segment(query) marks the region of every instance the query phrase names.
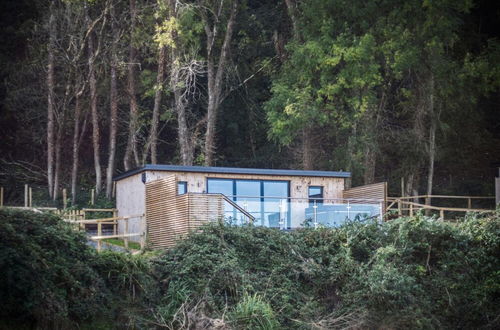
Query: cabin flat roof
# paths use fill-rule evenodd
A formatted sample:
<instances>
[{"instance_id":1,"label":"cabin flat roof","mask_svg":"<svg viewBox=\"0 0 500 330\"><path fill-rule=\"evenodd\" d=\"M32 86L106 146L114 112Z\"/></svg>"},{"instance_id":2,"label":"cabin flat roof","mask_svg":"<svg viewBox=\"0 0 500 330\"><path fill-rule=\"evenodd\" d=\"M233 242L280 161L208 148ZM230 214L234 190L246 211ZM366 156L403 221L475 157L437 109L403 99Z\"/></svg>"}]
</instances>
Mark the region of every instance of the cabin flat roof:
<instances>
[{"instance_id":1,"label":"cabin flat roof","mask_svg":"<svg viewBox=\"0 0 500 330\"><path fill-rule=\"evenodd\" d=\"M347 178L351 176L351 172L333 171L323 171L301 170L277 169L244 168L224 167L189 166L175 165L155 165L149 164L144 166L125 172L114 177L113 180L117 181L142 172L151 171L183 172L209 173L232 174L255 175L282 176L292 176L315 177L328 177Z\"/></svg>"}]
</instances>

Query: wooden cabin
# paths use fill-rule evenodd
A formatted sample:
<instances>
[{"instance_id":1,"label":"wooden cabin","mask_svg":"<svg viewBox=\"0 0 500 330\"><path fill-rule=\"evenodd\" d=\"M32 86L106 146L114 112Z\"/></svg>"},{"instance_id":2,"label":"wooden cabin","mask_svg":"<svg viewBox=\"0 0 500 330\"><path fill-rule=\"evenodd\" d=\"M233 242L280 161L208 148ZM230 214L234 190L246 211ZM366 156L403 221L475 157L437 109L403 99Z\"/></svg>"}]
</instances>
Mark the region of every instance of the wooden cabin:
<instances>
[{"instance_id":1,"label":"wooden cabin","mask_svg":"<svg viewBox=\"0 0 500 330\"><path fill-rule=\"evenodd\" d=\"M361 213L381 215L382 200L385 196L385 186L361 191L364 199L356 198L356 190L351 191L351 201L346 200L345 179L351 177L349 172L265 169L164 165L147 165L116 176L116 206L118 210L118 216L145 214L148 240L153 247L167 247L191 230L208 221L224 219L234 224L241 224L251 222L255 225L285 229L298 228L308 221L310 225L334 225ZM135 232L143 229L140 223L131 221L128 230Z\"/></svg>"}]
</instances>

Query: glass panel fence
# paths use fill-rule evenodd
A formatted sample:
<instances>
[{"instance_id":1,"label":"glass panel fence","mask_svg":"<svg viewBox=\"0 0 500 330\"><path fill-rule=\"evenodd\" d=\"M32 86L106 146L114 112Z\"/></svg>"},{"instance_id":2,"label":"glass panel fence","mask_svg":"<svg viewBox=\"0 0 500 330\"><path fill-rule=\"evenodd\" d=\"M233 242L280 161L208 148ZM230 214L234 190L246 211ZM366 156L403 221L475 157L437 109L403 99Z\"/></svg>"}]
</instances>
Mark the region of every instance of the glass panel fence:
<instances>
[{"instance_id":1,"label":"glass panel fence","mask_svg":"<svg viewBox=\"0 0 500 330\"><path fill-rule=\"evenodd\" d=\"M288 198L269 196L256 197L252 196L228 196L231 200L235 200L238 206L249 213L255 218L253 222L254 225L283 229L288 229L308 227L336 227L341 225L348 221L368 221L372 219L382 220L383 201L367 199L363 200L359 199L326 199L320 198L316 199L306 198ZM228 222L238 225L243 224L248 222L248 217L243 213L232 205L226 202L225 205L225 217Z\"/></svg>"}]
</instances>

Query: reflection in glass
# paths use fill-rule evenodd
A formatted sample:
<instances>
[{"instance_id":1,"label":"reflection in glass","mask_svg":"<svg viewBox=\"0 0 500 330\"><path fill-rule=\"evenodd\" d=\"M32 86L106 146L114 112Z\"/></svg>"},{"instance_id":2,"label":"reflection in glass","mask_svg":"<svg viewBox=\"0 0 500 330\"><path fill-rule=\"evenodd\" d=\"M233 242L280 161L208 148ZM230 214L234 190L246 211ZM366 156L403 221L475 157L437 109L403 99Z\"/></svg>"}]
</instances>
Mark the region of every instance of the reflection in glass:
<instances>
[{"instance_id":1,"label":"reflection in glass","mask_svg":"<svg viewBox=\"0 0 500 330\"><path fill-rule=\"evenodd\" d=\"M263 201L263 225L265 226L279 228L287 227L288 219L288 206L287 199L289 196L289 183L285 181L263 181L264 200Z\"/></svg>"},{"instance_id":2,"label":"reflection in glass","mask_svg":"<svg viewBox=\"0 0 500 330\"><path fill-rule=\"evenodd\" d=\"M187 192L187 182L185 181L179 181L177 185L177 191L178 195L186 194Z\"/></svg>"},{"instance_id":3,"label":"reflection in glass","mask_svg":"<svg viewBox=\"0 0 500 330\"><path fill-rule=\"evenodd\" d=\"M260 200L261 190L261 182L259 181L239 180L235 180L236 190L236 203L240 206L255 217L254 224L257 225L261 225L261 204Z\"/></svg>"},{"instance_id":4,"label":"reflection in glass","mask_svg":"<svg viewBox=\"0 0 500 330\"><path fill-rule=\"evenodd\" d=\"M240 206L255 217L254 224L259 225L280 228L285 228L289 226L289 207L288 203L289 193L289 181L283 181L253 180L221 179L209 178L207 184L207 193L220 193L225 195L234 200ZM231 218L233 223L239 223L237 212L234 208L226 205L225 213L227 218Z\"/></svg>"}]
</instances>

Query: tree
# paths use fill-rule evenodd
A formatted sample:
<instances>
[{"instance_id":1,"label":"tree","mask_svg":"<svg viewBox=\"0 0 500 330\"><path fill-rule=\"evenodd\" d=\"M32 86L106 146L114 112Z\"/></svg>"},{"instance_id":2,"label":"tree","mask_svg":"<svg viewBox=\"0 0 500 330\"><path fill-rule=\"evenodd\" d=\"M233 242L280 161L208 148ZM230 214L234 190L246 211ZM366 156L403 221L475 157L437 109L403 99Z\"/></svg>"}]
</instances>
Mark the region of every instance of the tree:
<instances>
[{"instance_id":1,"label":"tree","mask_svg":"<svg viewBox=\"0 0 500 330\"><path fill-rule=\"evenodd\" d=\"M136 85L136 71L135 69L137 65L137 50L134 44L135 40L134 35L136 27L137 17L137 9L135 0L129 0L130 24L130 28L129 55L127 67L127 92L129 100L129 106L130 110L129 115L128 136L126 148L123 162L125 170L128 171L131 167L131 159L133 155L133 164L138 167L140 163L138 153L137 136L139 124L138 121L138 107Z\"/></svg>"},{"instance_id":2,"label":"tree","mask_svg":"<svg viewBox=\"0 0 500 330\"><path fill-rule=\"evenodd\" d=\"M111 46L110 77L110 119L109 138L108 161L106 172L106 197L110 199L112 194L113 184L113 177L115 170L115 162L116 152L118 120L118 98L117 75L118 57L117 50L120 37L120 31L118 30L116 13L115 12L115 4L110 6L110 13L112 36ZM132 117L130 120L134 120Z\"/></svg>"},{"instance_id":3,"label":"tree","mask_svg":"<svg viewBox=\"0 0 500 330\"><path fill-rule=\"evenodd\" d=\"M54 56L56 39L55 8L55 2L51 2L49 9L50 11L50 16L48 24L49 28L49 42L47 48L48 57L47 64L47 143L47 174L49 195L52 199L54 191L54 160L55 146L54 135L55 125L54 121L55 105L55 72L54 74L55 66L55 54Z\"/></svg>"},{"instance_id":4,"label":"tree","mask_svg":"<svg viewBox=\"0 0 500 330\"><path fill-rule=\"evenodd\" d=\"M216 7L210 8L208 3L200 2L200 12L203 22L206 35L207 84L208 101L207 108L207 116L205 138L205 165L210 166L214 165L215 144L217 115L219 110L220 105L224 99L223 90L223 79L227 68L230 51L230 45L233 35L239 3L239 0L233 0L230 4L230 12L227 20L225 32L219 56L215 55L216 49L215 47L218 36L219 27L217 23L223 18L221 16L224 9L224 1L217 2Z\"/></svg>"}]
</instances>

